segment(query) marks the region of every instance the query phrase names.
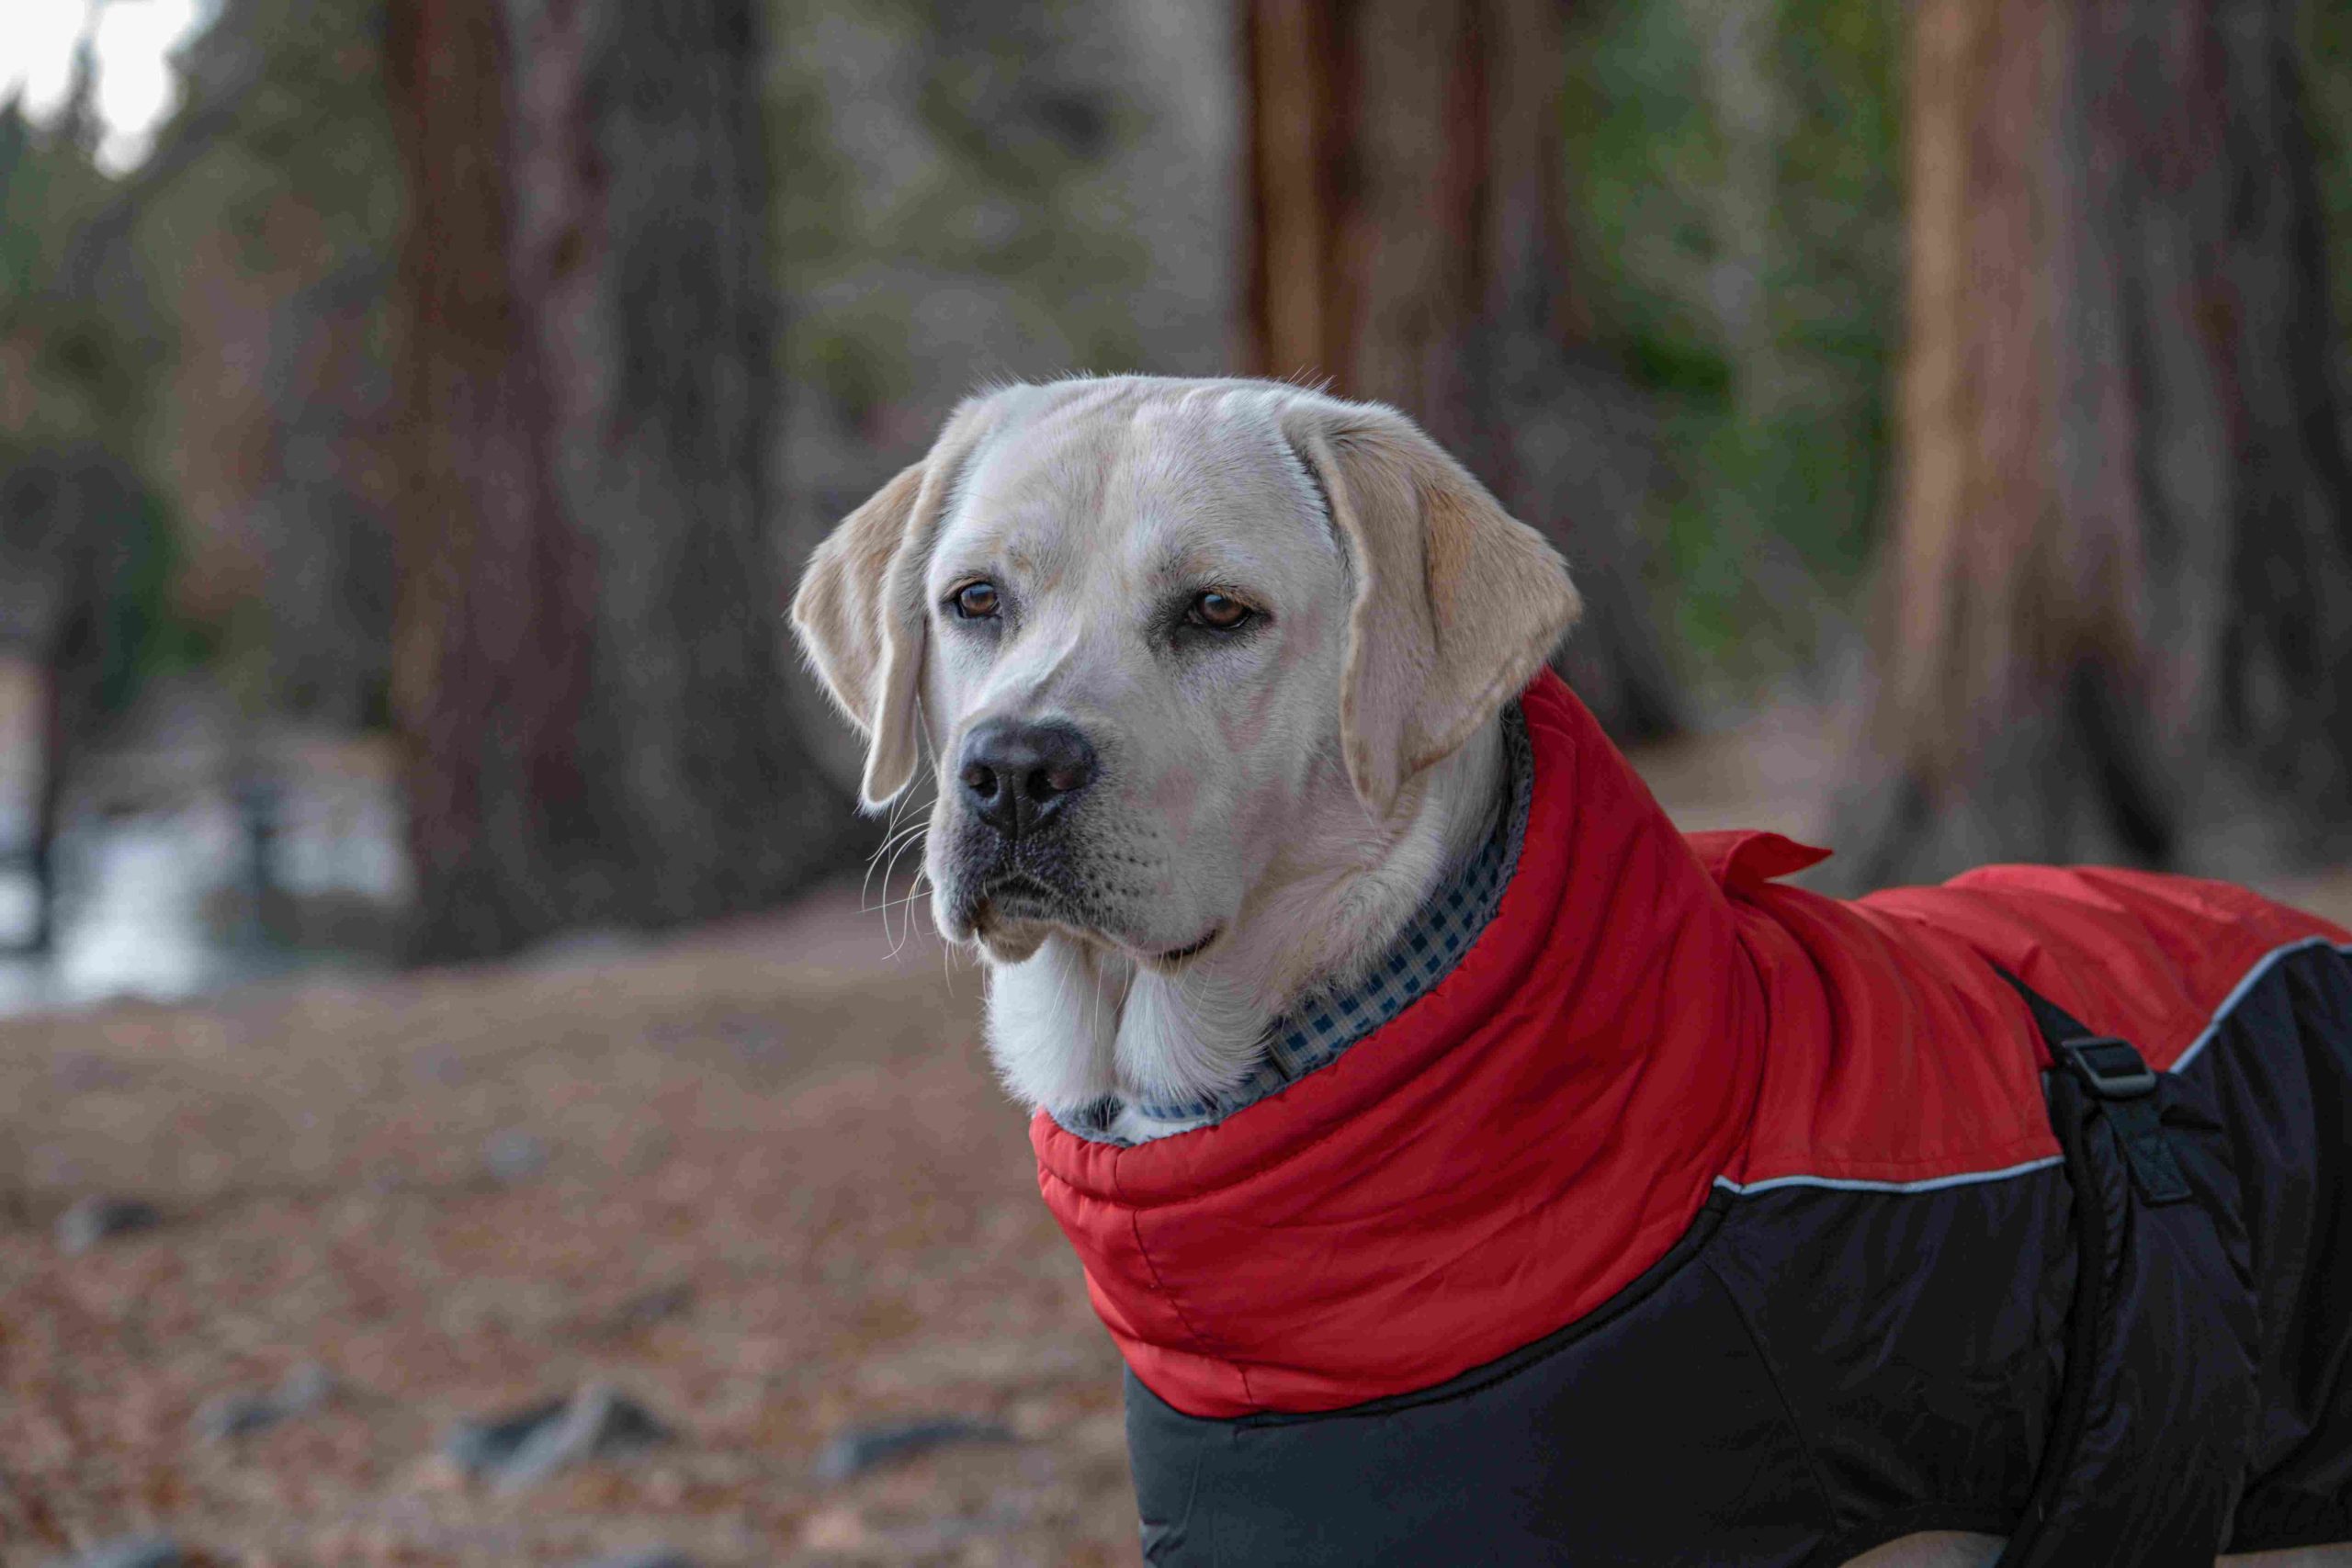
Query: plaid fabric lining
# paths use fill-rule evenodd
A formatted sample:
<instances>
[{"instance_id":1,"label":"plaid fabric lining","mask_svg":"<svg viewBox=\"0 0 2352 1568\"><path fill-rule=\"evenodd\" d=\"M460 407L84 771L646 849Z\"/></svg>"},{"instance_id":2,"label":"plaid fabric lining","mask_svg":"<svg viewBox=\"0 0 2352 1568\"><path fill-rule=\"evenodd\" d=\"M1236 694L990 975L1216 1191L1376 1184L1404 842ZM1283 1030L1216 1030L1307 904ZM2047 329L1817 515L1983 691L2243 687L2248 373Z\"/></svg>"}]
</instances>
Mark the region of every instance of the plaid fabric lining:
<instances>
[{"instance_id":1,"label":"plaid fabric lining","mask_svg":"<svg viewBox=\"0 0 2352 1568\"><path fill-rule=\"evenodd\" d=\"M1347 989L1311 998L1269 1029L1261 1063L1241 1083L1190 1103L1133 1106L1133 1112L1145 1119L1214 1123L1333 1062L1358 1041L1392 1021L1449 973L1490 922L1517 864L1524 838L1534 780L1532 744L1516 704L1506 710L1504 726L1507 807L1482 850L1418 910L1383 958ZM1057 1120L1073 1134L1100 1142L1122 1142L1108 1131L1123 1108L1116 1100L1105 1100Z\"/></svg>"}]
</instances>

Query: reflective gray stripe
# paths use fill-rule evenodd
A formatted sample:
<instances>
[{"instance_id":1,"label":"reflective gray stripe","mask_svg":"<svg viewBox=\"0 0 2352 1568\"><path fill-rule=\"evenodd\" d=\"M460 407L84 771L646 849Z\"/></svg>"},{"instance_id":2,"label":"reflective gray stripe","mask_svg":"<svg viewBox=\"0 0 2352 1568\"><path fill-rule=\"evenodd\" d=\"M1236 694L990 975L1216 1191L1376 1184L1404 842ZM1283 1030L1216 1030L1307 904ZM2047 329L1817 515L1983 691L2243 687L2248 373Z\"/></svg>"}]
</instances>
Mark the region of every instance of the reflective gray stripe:
<instances>
[{"instance_id":1,"label":"reflective gray stripe","mask_svg":"<svg viewBox=\"0 0 2352 1568\"><path fill-rule=\"evenodd\" d=\"M1722 1176L1715 1177L1713 1185L1739 1196L1792 1187L1804 1187L1839 1190L1906 1193L1929 1191L2005 1179L2063 1164L2063 1156L2052 1155L1999 1169L1962 1173L1911 1181L1876 1181L1797 1174L1742 1184Z\"/></svg>"},{"instance_id":2,"label":"reflective gray stripe","mask_svg":"<svg viewBox=\"0 0 2352 1568\"><path fill-rule=\"evenodd\" d=\"M2211 1043L2228 1015L2271 967L2285 957L2315 947L2331 947L2341 955L2352 955L2352 948L2332 944L2325 936L2314 936L2275 949L2260 959L2216 1009L2210 1022L2166 1070L2177 1074L2186 1069Z\"/></svg>"}]
</instances>

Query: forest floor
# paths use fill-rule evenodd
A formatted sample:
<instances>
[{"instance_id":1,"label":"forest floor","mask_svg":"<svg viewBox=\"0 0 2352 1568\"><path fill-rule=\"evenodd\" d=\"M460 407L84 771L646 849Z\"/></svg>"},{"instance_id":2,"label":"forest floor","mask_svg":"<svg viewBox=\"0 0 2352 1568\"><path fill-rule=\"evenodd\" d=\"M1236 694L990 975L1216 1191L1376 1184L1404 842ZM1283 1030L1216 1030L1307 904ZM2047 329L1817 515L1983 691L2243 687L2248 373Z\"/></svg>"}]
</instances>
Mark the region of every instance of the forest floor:
<instances>
[{"instance_id":1,"label":"forest floor","mask_svg":"<svg viewBox=\"0 0 2352 1568\"><path fill-rule=\"evenodd\" d=\"M849 887L778 915L645 944L583 939L514 964L232 991L190 1006L134 1003L0 1023L0 1564L17 1568L130 1534L167 1531L197 1563L561 1564L659 1545L700 1564L1108 1564L1136 1561L1114 1350L1089 1310L1079 1269L1038 1199L1022 1118L991 1083L978 1039L979 976L922 932L896 944ZM1822 797L1823 739L1811 719L1790 716L1645 758L1645 768L1685 826L1808 827ZM592 1461L513 1493L469 1477L443 1450L450 1427L595 1382L615 1386L672 1428L672 1439L629 1459ZM829 1438L896 1420L950 1416L996 1425L1001 1440L956 1444L838 1481L820 1473ZM325 1368L335 1390L322 1404L242 1438L201 1435L209 1401L272 1384L301 1365ZM69 1256L53 1232L69 1205L94 1193L145 1199L162 1223ZM2344 919L2352 882L2294 889Z\"/></svg>"}]
</instances>

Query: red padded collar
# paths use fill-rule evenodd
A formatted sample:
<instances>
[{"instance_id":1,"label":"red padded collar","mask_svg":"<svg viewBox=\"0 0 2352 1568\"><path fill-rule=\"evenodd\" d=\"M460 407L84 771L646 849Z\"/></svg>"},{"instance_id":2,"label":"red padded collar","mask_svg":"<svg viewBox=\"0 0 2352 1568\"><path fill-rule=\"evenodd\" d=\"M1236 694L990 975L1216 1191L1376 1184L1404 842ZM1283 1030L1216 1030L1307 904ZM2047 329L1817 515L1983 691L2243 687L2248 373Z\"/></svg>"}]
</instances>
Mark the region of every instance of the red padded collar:
<instances>
[{"instance_id":1,"label":"red padded collar","mask_svg":"<svg viewBox=\"0 0 2352 1568\"><path fill-rule=\"evenodd\" d=\"M1578 1315L1637 1276L1686 1229L1739 1140L1756 1094L1759 987L1717 886L1579 702L1547 672L1522 699L1537 775L1521 863L1493 922L1445 981L1334 1064L1212 1127L1130 1148L1089 1142L1038 1116L1032 1128L1043 1191L1084 1260L1094 1303L1139 1378L1177 1407L1204 1416L1333 1407L1443 1380Z\"/></svg>"}]
</instances>

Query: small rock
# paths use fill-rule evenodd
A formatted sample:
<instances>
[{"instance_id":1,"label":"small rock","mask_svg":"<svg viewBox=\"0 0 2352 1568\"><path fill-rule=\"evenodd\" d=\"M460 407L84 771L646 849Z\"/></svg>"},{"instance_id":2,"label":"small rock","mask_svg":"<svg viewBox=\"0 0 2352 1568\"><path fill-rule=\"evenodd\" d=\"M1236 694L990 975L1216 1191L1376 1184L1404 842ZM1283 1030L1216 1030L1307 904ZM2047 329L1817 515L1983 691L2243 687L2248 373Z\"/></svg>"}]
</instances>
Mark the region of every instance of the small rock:
<instances>
[{"instance_id":1,"label":"small rock","mask_svg":"<svg viewBox=\"0 0 2352 1568\"><path fill-rule=\"evenodd\" d=\"M996 1443L1014 1440L1013 1434L1001 1425L953 1416L888 1423L846 1429L829 1440L815 1461L814 1472L820 1483L839 1483L873 1469L943 1447L969 1443Z\"/></svg>"},{"instance_id":2,"label":"small rock","mask_svg":"<svg viewBox=\"0 0 2352 1568\"><path fill-rule=\"evenodd\" d=\"M60 1248L72 1256L85 1253L109 1237L160 1226L164 1218L158 1210L144 1201L96 1194L75 1201L58 1220L54 1233Z\"/></svg>"},{"instance_id":3,"label":"small rock","mask_svg":"<svg viewBox=\"0 0 2352 1568\"><path fill-rule=\"evenodd\" d=\"M93 1546L74 1558L56 1560L51 1568L182 1568L185 1560L176 1543L166 1536L124 1538Z\"/></svg>"},{"instance_id":4,"label":"small rock","mask_svg":"<svg viewBox=\"0 0 2352 1568\"><path fill-rule=\"evenodd\" d=\"M604 1321L604 1332L614 1335L624 1335L636 1332L684 1313L694 1303L693 1286L684 1282L677 1282L643 1292L630 1298L611 1313Z\"/></svg>"},{"instance_id":5,"label":"small rock","mask_svg":"<svg viewBox=\"0 0 2352 1568\"><path fill-rule=\"evenodd\" d=\"M334 1374L318 1361L304 1361L290 1369L280 1382L275 1394L279 1410L289 1416L308 1414L324 1405L334 1393L337 1384Z\"/></svg>"},{"instance_id":6,"label":"small rock","mask_svg":"<svg viewBox=\"0 0 2352 1568\"><path fill-rule=\"evenodd\" d=\"M496 1472L508 1464L531 1434L560 1416L568 1401L558 1399L538 1403L503 1416L459 1421L448 1431L442 1444L443 1454L469 1476L479 1476Z\"/></svg>"},{"instance_id":7,"label":"small rock","mask_svg":"<svg viewBox=\"0 0 2352 1568\"><path fill-rule=\"evenodd\" d=\"M218 1442L264 1430L284 1418L271 1394L244 1393L220 1395L207 1401L195 1414L190 1424L197 1436Z\"/></svg>"},{"instance_id":8,"label":"small rock","mask_svg":"<svg viewBox=\"0 0 2352 1568\"><path fill-rule=\"evenodd\" d=\"M274 1390L224 1394L207 1402L196 1414L192 1425L198 1435L216 1441L252 1434L319 1408L331 1395L334 1387L333 1375L316 1362L305 1362L291 1370Z\"/></svg>"},{"instance_id":9,"label":"small rock","mask_svg":"<svg viewBox=\"0 0 2352 1568\"><path fill-rule=\"evenodd\" d=\"M546 1144L536 1135L523 1129L506 1129L493 1134L484 1145L481 1157L493 1178L505 1184L518 1184L533 1179L544 1169L549 1156Z\"/></svg>"},{"instance_id":10,"label":"small rock","mask_svg":"<svg viewBox=\"0 0 2352 1568\"><path fill-rule=\"evenodd\" d=\"M569 1399L543 1402L509 1416L484 1422L460 1422L445 1439L442 1452L469 1476L489 1478L502 1494L524 1489L572 1464L592 1459L620 1457L668 1440L673 1435L669 1427L639 1404L603 1382L587 1384Z\"/></svg>"}]
</instances>

